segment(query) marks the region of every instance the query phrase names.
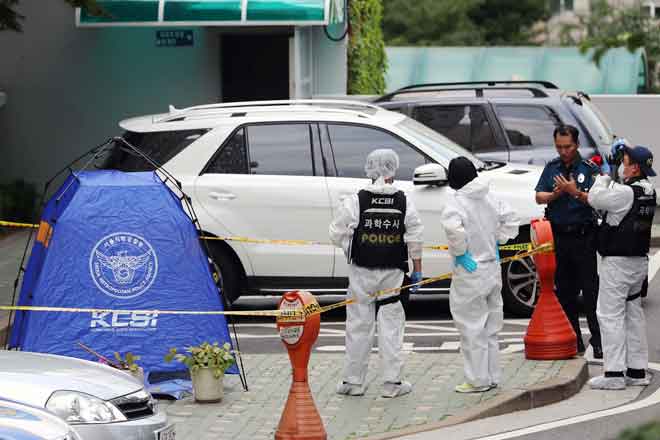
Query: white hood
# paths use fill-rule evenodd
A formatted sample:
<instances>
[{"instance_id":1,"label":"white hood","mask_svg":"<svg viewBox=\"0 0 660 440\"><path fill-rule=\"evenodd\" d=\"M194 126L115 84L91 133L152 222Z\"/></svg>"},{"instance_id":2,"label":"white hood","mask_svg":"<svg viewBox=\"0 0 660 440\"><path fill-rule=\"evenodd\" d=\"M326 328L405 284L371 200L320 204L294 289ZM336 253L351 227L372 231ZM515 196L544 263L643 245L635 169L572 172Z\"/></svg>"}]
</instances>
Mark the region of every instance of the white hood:
<instances>
[{"instance_id":1,"label":"white hood","mask_svg":"<svg viewBox=\"0 0 660 440\"><path fill-rule=\"evenodd\" d=\"M102 364L69 357L27 352L0 350L0 397L10 399L40 407L44 407L46 402L53 392L60 390L69 390L82 392L104 400L108 400L138 391L143 387L141 383L128 374Z\"/></svg>"},{"instance_id":2,"label":"white hood","mask_svg":"<svg viewBox=\"0 0 660 440\"><path fill-rule=\"evenodd\" d=\"M489 184L485 180L480 177L477 177L458 190L457 191L458 195L472 199L481 199L485 198L489 191Z\"/></svg>"}]
</instances>

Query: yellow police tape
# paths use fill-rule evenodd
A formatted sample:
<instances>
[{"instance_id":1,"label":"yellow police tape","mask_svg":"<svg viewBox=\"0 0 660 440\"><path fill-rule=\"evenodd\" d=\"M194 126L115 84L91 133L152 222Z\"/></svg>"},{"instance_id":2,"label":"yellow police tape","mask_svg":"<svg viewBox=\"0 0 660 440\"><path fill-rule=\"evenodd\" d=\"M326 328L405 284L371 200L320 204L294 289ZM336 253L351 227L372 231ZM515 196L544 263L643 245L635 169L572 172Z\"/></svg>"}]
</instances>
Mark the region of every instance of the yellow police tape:
<instances>
[{"instance_id":1,"label":"yellow police tape","mask_svg":"<svg viewBox=\"0 0 660 440\"><path fill-rule=\"evenodd\" d=\"M0 227L4 227L25 228L39 228L39 225L33 224L14 222L4 221L0 221Z\"/></svg>"},{"instance_id":2,"label":"yellow police tape","mask_svg":"<svg viewBox=\"0 0 660 440\"><path fill-rule=\"evenodd\" d=\"M200 239L207 240L232 241L245 243L260 244L293 245L317 245L332 246L332 243L319 241L305 240L293 240L257 239L239 236L200 236ZM501 245L498 249L506 251L519 251L523 250L528 251L532 249L532 243L517 243L519 244ZM0 221L0 227L31 228L39 228L39 225L34 224ZM423 248L434 250L448 250L448 245L428 245Z\"/></svg>"},{"instance_id":3,"label":"yellow police tape","mask_svg":"<svg viewBox=\"0 0 660 440\"><path fill-rule=\"evenodd\" d=\"M200 236L200 239L207 240L232 241L245 243L260 244L293 245L315 245L334 246L329 242L296 239L292 240L258 239L240 236ZM517 251L524 250L528 251L532 249L532 243L517 243L519 244L501 245L498 249L505 250ZM39 225L35 224L12 222L4 221L0 221L0 227L31 228L39 228ZM448 250L448 245L429 245L424 247L425 249L438 250Z\"/></svg>"},{"instance_id":4,"label":"yellow police tape","mask_svg":"<svg viewBox=\"0 0 660 440\"><path fill-rule=\"evenodd\" d=\"M111 309L55 307L39 306L6 306L0 305L0 310L14 311L56 312L79 313L134 313L175 315L221 315L244 316L274 316L280 321L300 321L309 316L319 314L354 303L355 299L349 299L322 307L317 304L309 305L302 309L288 310L233 311L196 311L148 310ZM415 286L420 286L451 278L452 273L446 273L438 276L426 279L417 283L381 290L369 295L374 298L406 289ZM553 243L545 243L525 252L501 259L500 264L511 261L523 259L538 253L552 252L554 248Z\"/></svg>"},{"instance_id":5,"label":"yellow police tape","mask_svg":"<svg viewBox=\"0 0 660 440\"><path fill-rule=\"evenodd\" d=\"M240 236L201 236L200 239L207 240L232 241L255 244L267 244L290 245L315 245L334 246L332 243L319 241L305 240L289 240L257 239ZM512 251L528 250L532 250L532 243L517 243L519 244L505 245L498 246L500 250L514 250ZM428 245L422 247L426 249L437 250L448 250L448 245Z\"/></svg>"}]
</instances>

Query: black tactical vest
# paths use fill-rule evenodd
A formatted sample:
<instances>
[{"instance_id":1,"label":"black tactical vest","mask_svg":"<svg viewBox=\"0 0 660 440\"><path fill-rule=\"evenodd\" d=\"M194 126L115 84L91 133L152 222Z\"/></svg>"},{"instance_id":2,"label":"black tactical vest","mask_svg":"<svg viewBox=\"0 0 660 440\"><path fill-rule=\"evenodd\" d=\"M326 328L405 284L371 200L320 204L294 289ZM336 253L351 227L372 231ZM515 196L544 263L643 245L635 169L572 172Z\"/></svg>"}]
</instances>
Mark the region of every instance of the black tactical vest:
<instances>
[{"instance_id":1,"label":"black tactical vest","mask_svg":"<svg viewBox=\"0 0 660 440\"><path fill-rule=\"evenodd\" d=\"M359 223L354 232L351 249L351 263L364 267L373 268L399 268L408 273L408 250L403 238L405 232L406 196L401 190L393 194L376 194L362 189L358 194L360 211Z\"/></svg>"},{"instance_id":2,"label":"black tactical vest","mask_svg":"<svg viewBox=\"0 0 660 440\"><path fill-rule=\"evenodd\" d=\"M631 209L617 226L608 225L604 218L599 230L598 239L598 251L603 256L647 256L650 247L651 231L656 205L656 195L655 191L650 195L646 195L643 188L633 184L642 178L637 178L625 183L633 188L634 200Z\"/></svg>"}]
</instances>

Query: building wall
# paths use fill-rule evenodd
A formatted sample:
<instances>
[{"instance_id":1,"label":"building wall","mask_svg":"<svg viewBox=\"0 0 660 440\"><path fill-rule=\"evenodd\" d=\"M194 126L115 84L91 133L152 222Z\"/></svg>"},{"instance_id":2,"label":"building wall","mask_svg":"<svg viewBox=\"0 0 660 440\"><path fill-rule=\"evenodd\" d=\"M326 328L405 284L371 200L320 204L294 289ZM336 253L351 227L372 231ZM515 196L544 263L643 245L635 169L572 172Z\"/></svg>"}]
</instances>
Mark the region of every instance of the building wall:
<instances>
[{"instance_id":1,"label":"building wall","mask_svg":"<svg viewBox=\"0 0 660 440\"><path fill-rule=\"evenodd\" d=\"M313 34L314 65L313 72L313 95L345 95L347 88L347 42L348 36L339 42L335 42L328 39L324 32L322 27L313 27Z\"/></svg>"},{"instance_id":2,"label":"building wall","mask_svg":"<svg viewBox=\"0 0 660 440\"><path fill-rule=\"evenodd\" d=\"M7 102L0 110L0 182L22 177L32 182L43 182L72 159L119 132L116 122L129 116L167 111L169 103L179 107L217 101L221 95L220 84L219 39L215 30L194 28L194 47L155 47L155 28L114 28L80 29L75 27L74 10L61 0L21 0L20 11L26 18L23 33L0 32L0 89L7 94Z\"/></svg>"},{"instance_id":3,"label":"building wall","mask_svg":"<svg viewBox=\"0 0 660 440\"><path fill-rule=\"evenodd\" d=\"M165 112L170 104L179 107L218 102L222 97L221 85L220 28L190 28L194 33L194 47L155 47L156 28L119 27L97 28L76 28L73 9L62 0L21 0L19 12L26 17L23 33L0 32L0 90L8 95L6 104L0 107L0 183L20 178L37 183L45 181L76 157L121 132L117 125L118 121L132 116ZM346 90L346 40L335 44L326 37L321 26L311 29L312 86L310 94L344 94Z\"/></svg>"},{"instance_id":4,"label":"building wall","mask_svg":"<svg viewBox=\"0 0 660 440\"><path fill-rule=\"evenodd\" d=\"M657 110L660 106L660 95L592 95L592 101L606 117L616 135L628 139L633 145L643 145L649 147L653 153L655 159L654 168L660 175L660 136L660 127L657 121ZM660 188L660 177L653 177L652 180L656 188Z\"/></svg>"}]
</instances>

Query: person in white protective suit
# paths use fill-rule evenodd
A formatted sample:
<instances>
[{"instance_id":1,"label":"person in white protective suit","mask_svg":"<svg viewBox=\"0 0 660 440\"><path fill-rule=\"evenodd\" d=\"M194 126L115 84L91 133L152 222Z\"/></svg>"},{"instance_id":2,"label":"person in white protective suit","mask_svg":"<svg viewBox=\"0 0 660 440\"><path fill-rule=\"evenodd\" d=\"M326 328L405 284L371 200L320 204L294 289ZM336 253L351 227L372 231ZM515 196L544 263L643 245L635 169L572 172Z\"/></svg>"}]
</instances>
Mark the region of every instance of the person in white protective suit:
<instances>
[{"instance_id":1,"label":"person in white protective suit","mask_svg":"<svg viewBox=\"0 0 660 440\"><path fill-rule=\"evenodd\" d=\"M455 387L455 392L466 393L484 392L498 385L501 377L499 362L499 346L497 335L503 324L503 304L501 295L502 281L499 260L499 244L517 236L519 223L517 216L511 208L490 194L488 184L478 177L475 167L470 160L464 157L457 157L450 162L448 169L449 186L456 191L449 196L441 214L441 224L447 236L449 251L454 258L454 265L450 290L450 311L460 335L461 352L464 360L465 382Z\"/></svg>"},{"instance_id":2,"label":"person in white protective suit","mask_svg":"<svg viewBox=\"0 0 660 440\"><path fill-rule=\"evenodd\" d=\"M648 272L648 253L650 245L651 231L656 204L656 194L652 184L646 177L657 175L652 168L653 155L646 147L638 146L631 148L620 141L612 146L613 157L623 157L622 184L613 182L609 175L598 176L588 195L588 202L594 208L606 212L598 234L598 251L601 255L599 294L596 312L600 327L604 358L604 374L590 379L588 383L592 389L625 389L627 385L645 386L650 383L646 370L648 366L648 348L644 313L642 307L640 290Z\"/></svg>"},{"instance_id":3,"label":"person in white protective suit","mask_svg":"<svg viewBox=\"0 0 660 440\"><path fill-rule=\"evenodd\" d=\"M330 238L333 244L342 248L349 262L349 284L347 296L357 302L347 305L346 316L346 352L343 379L335 389L338 394L357 396L365 394L368 362L377 322L379 351L384 384L382 397L395 397L410 393L412 385L402 379L405 315L398 291L374 297L378 291L402 286L405 272L409 271L408 258L413 260L412 282L416 283L422 280L422 223L410 198L392 184L399 162L398 155L391 149L376 149L368 155L365 166L366 175L372 181L356 194L346 198L342 201L329 229Z\"/></svg>"}]
</instances>

